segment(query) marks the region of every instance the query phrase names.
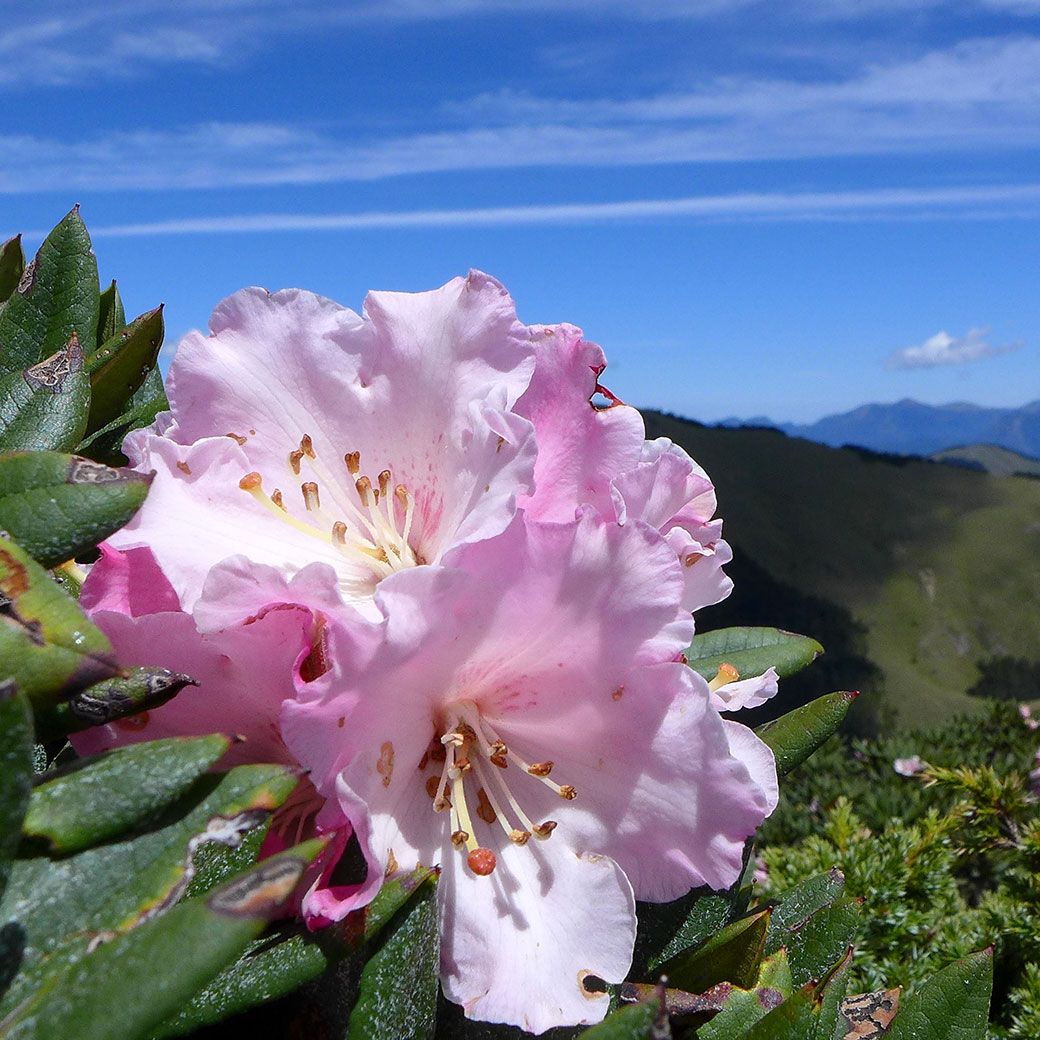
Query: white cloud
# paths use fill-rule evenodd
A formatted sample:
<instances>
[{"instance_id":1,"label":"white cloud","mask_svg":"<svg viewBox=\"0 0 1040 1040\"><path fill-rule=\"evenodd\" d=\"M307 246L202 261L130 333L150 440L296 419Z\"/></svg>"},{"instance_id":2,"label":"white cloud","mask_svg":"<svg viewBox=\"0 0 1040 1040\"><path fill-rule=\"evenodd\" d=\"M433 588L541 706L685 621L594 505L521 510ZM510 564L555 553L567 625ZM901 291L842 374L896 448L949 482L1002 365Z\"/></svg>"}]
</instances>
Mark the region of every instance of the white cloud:
<instances>
[{"instance_id":1,"label":"white cloud","mask_svg":"<svg viewBox=\"0 0 1040 1040\"><path fill-rule=\"evenodd\" d=\"M954 337L942 330L920 344L893 351L888 360L888 367L903 368L933 367L962 364L1019 350L1023 345L1022 341L998 345L989 344L986 338L990 331L988 327L972 327L964 336Z\"/></svg>"},{"instance_id":2,"label":"white cloud","mask_svg":"<svg viewBox=\"0 0 1040 1040\"><path fill-rule=\"evenodd\" d=\"M196 234L382 230L538 225L565 225L618 222L655 222L679 220L722 222L749 221L819 221L920 219L924 218L965 219L1010 212L1040 220L1040 183L986 188L896 189L844 192L750 193L574 204L510 206L452 210L385 211L326 214L278 213L193 217L115 225L91 225L92 237L141 237ZM42 239L46 231L27 231L27 240Z\"/></svg>"}]
</instances>

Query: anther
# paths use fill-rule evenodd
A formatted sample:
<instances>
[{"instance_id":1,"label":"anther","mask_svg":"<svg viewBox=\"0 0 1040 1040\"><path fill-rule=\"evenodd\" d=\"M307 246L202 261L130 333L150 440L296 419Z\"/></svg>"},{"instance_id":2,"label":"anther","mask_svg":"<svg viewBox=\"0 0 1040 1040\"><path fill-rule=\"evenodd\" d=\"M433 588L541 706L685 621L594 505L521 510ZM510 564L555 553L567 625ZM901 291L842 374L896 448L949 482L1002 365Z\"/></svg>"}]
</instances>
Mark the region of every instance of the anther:
<instances>
[{"instance_id":1,"label":"anther","mask_svg":"<svg viewBox=\"0 0 1040 1040\"><path fill-rule=\"evenodd\" d=\"M318 487L315 482L304 482L301 487L301 491L304 499L305 505L308 511L317 511L320 507Z\"/></svg>"},{"instance_id":2,"label":"anther","mask_svg":"<svg viewBox=\"0 0 1040 1040\"><path fill-rule=\"evenodd\" d=\"M487 848L479 847L470 852L467 858L467 863L471 871L478 876L489 876L496 868L496 858L494 852Z\"/></svg>"},{"instance_id":3,"label":"anther","mask_svg":"<svg viewBox=\"0 0 1040 1040\"><path fill-rule=\"evenodd\" d=\"M344 460L351 475L355 477L358 475L360 466L360 452L351 452L344 455Z\"/></svg>"},{"instance_id":4,"label":"anther","mask_svg":"<svg viewBox=\"0 0 1040 1040\"><path fill-rule=\"evenodd\" d=\"M256 472L252 472L242 477L239 483L240 489L251 492L260 488L262 483L262 479L260 474Z\"/></svg>"},{"instance_id":5,"label":"anther","mask_svg":"<svg viewBox=\"0 0 1040 1040\"><path fill-rule=\"evenodd\" d=\"M347 526L343 521L338 521L334 523L332 530L333 541L340 545L344 545L346 541Z\"/></svg>"},{"instance_id":6,"label":"anther","mask_svg":"<svg viewBox=\"0 0 1040 1040\"><path fill-rule=\"evenodd\" d=\"M311 459L316 459L316 455L312 443L310 435L304 433L299 446L304 455Z\"/></svg>"},{"instance_id":7,"label":"anther","mask_svg":"<svg viewBox=\"0 0 1040 1040\"><path fill-rule=\"evenodd\" d=\"M304 455L303 451L299 449L290 452L288 458L289 464L294 474L298 476L301 471L301 461Z\"/></svg>"},{"instance_id":8,"label":"anther","mask_svg":"<svg viewBox=\"0 0 1040 1040\"><path fill-rule=\"evenodd\" d=\"M709 683L709 689L713 692L730 683L739 679L739 673L737 669L730 664L723 662L719 667L716 676Z\"/></svg>"},{"instance_id":9,"label":"anther","mask_svg":"<svg viewBox=\"0 0 1040 1040\"><path fill-rule=\"evenodd\" d=\"M457 758L455 765L460 776L464 776L471 772L473 767L469 759L465 758Z\"/></svg>"},{"instance_id":10,"label":"anther","mask_svg":"<svg viewBox=\"0 0 1040 1040\"><path fill-rule=\"evenodd\" d=\"M576 789L570 785L563 785L559 787L557 794L562 798L566 800L574 800L577 795Z\"/></svg>"},{"instance_id":11,"label":"anther","mask_svg":"<svg viewBox=\"0 0 1040 1040\"><path fill-rule=\"evenodd\" d=\"M524 830L515 829L509 833L509 839L518 846L522 847L527 843L531 836L531 832Z\"/></svg>"},{"instance_id":12,"label":"anther","mask_svg":"<svg viewBox=\"0 0 1040 1040\"><path fill-rule=\"evenodd\" d=\"M554 764L552 761L548 761L531 764L526 771L533 776L542 777L549 776Z\"/></svg>"},{"instance_id":13,"label":"anther","mask_svg":"<svg viewBox=\"0 0 1040 1040\"><path fill-rule=\"evenodd\" d=\"M452 843L458 848L463 846L469 839L469 834L463 830L456 830L451 836Z\"/></svg>"},{"instance_id":14,"label":"anther","mask_svg":"<svg viewBox=\"0 0 1040 1040\"><path fill-rule=\"evenodd\" d=\"M271 496L271 500L273 503L284 511L287 511L286 507L284 503L282 493L279 489L275 489Z\"/></svg>"},{"instance_id":15,"label":"anther","mask_svg":"<svg viewBox=\"0 0 1040 1040\"><path fill-rule=\"evenodd\" d=\"M362 504L367 507L369 504L369 494L372 490L371 480L366 476L362 476L355 481L355 487Z\"/></svg>"},{"instance_id":16,"label":"anther","mask_svg":"<svg viewBox=\"0 0 1040 1040\"><path fill-rule=\"evenodd\" d=\"M535 836L541 839L547 839L558 825L556 821L548 820L539 825L536 825L533 829Z\"/></svg>"},{"instance_id":17,"label":"anther","mask_svg":"<svg viewBox=\"0 0 1040 1040\"><path fill-rule=\"evenodd\" d=\"M436 798L439 785L439 778L435 776L431 776L426 780L425 788L428 794L431 799Z\"/></svg>"},{"instance_id":18,"label":"anther","mask_svg":"<svg viewBox=\"0 0 1040 1040\"><path fill-rule=\"evenodd\" d=\"M378 481L380 494L385 497L389 492L392 476L390 470L384 470L379 474Z\"/></svg>"}]
</instances>

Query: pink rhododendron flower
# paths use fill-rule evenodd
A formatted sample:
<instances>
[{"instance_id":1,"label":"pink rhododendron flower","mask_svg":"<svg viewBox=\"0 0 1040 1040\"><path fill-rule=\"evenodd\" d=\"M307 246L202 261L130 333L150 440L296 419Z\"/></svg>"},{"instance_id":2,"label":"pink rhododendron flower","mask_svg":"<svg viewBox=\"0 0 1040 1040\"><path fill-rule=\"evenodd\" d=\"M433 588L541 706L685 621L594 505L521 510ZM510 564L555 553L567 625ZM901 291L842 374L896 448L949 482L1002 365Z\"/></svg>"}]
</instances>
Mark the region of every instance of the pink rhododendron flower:
<instances>
[{"instance_id":1,"label":"pink rhododendron flower","mask_svg":"<svg viewBox=\"0 0 1040 1040\"><path fill-rule=\"evenodd\" d=\"M535 374L515 410L534 424L538 445L534 493L519 500L533 519L563 521L573 518L578 507L588 504L622 524L635 518L659 530L685 565L684 605L689 612L719 601L728 595L733 585L720 568L732 558L732 552L721 536L722 520L713 519L717 504L713 486L706 474L681 448L664 438L647 442L642 417L636 409L624 404L598 383L607 363L601 347L583 339L581 330L569 324L533 327L529 330L536 354ZM610 407L593 407L592 400L599 393L610 399Z\"/></svg>"},{"instance_id":2,"label":"pink rhododendron flower","mask_svg":"<svg viewBox=\"0 0 1040 1040\"><path fill-rule=\"evenodd\" d=\"M330 630L330 669L283 708L283 735L331 809L351 820L369 865L366 885L342 900L318 891L303 906L320 920L337 920L372 897L385 875L420 864L441 864L442 983L446 994L474 1018L514 1023L536 1033L560 1024L597 1021L606 1011L607 996L585 985L591 977L620 982L629 967L635 934L634 899L670 900L701 884L724 888L739 876L744 842L776 804L776 772L770 751L749 729L720 719L706 683L680 661L694 628L681 603L685 589L683 567L662 534L643 522L607 523L590 508L568 524L530 522L521 514L501 536L458 549L453 569L424 569L407 582L384 583L374 593L382 624L346 623Z\"/></svg>"},{"instance_id":3,"label":"pink rhododendron flower","mask_svg":"<svg viewBox=\"0 0 1040 1040\"><path fill-rule=\"evenodd\" d=\"M206 625L220 627L242 619L219 607L223 566L252 573L256 606L278 600L277 586L300 575L293 593L305 603L333 588L344 604L365 611L380 580L394 573L441 560L451 548L498 534L512 518L517 495L530 489L534 460L532 426L509 410L528 385L533 367L532 350L508 294L493 278L474 272L430 293L370 293L363 316L303 290L246 289L225 300L212 315L210 336L192 333L179 346L167 383L172 412L151 428L131 433L123 447L137 468L157 473L143 510L109 543L120 550L148 545L184 610L192 611L208 582L212 591Z\"/></svg>"},{"instance_id":4,"label":"pink rhododendron flower","mask_svg":"<svg viewBox=\"0 0 1040 1040\"><path fill-rule=\"evenodd\" d=\"M776 670L771 667L764 673L758 676L745 679L741 679L736 669L731 665L724 663L719 667L716 677L709 682L713 705L721 712L730 712L758 707L776 695L778 688L778 676Z\"/></svg>"}]
</instances>

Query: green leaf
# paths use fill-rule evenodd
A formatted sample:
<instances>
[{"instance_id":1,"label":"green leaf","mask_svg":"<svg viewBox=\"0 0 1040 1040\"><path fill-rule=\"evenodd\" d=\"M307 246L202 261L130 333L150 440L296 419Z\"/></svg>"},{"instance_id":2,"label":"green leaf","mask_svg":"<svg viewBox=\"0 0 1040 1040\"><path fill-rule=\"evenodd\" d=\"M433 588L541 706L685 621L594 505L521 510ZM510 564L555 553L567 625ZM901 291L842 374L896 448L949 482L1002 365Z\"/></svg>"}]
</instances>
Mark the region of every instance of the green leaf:
<instances>
[{"instance_id":1,"label":"green leaf","mask_svg":"<svg viewBox=\"0 0 1040 1040\"><path fill-rule=\"evenodd\" d=\"M8 373L35 365L41 360L61 351L74 335L89 349L96 341L100 299L96 261L86 229L76 206L47 237L34 259L26 268L15 291L0 313L0 373Z\"/></svg>"},{"instance_id":2,"label":"green leaf","mask_svg":"<svg viewBox=\"0 0 1040 1040\"><path fill-rule=\"evenodd\" d=\"M903 1000L885 1040L985 1040L993 978L993 951L991 947L947 966L921 986L909 997Z\"/></svg>"},{"instance_id":3,"label":"green leaf","mask_svg":"<svg viewBox=\"0 0 1040 1040\"><path fill-rule=\"evenodd\" d=\"M819 1005L815 997L814 986L805 986L756 1022L745 1034L744 1040L814 1040L819 1016Z\"/></svg>"},{"instance_id":4,"label":"green leaf","mask_svg":"<svg viewBox=\"0 0 1040 1040\"><path fill-rule=\"evenodd\" d=\"M128 522L143 502L151 481L151 476L130 470L118 470L68 454L42 452L18 452L0 456L0 528L8 532L45 567L53 567L95 546Z\"/></svg>"},{"instance_id":5,"label":"green leaf","mask_svg":"<svg viewBox=\"0 0 1040 1040\"><path fill-rule=\"evenodd\" d=\"M16 289L24 271L25 261L20 234L0 245L0 304L6 302Z\"/></svg>"},{"instance_id":6,"label":"green leaf","mask_svg":"<svg viewBox=\"0 0 1040 1040\"><path fill-rule=\"evenodd\" d=\"M421 885L415 896L395 917L383 932L379 947L367 963L362 973L359 995L351 1016L346 1040L431 1040L435 1031L439 968L439 938L437 916L436 879L431 877Z\"/></svg>"},{"instance_id":7,"label":"green leaf","mask_svg":"<svg viewBox=\"0 0 1040 1040\"><path fill-rule=\"evenodd\" d=\"M37 738L42 741L79 732L93 726L102 725L157 708L171 699L187 685L198 685L190 676L153 666L135 666L127 669L125 675L97 683L75 693L67 700L47 708L38 709L35 714Z\"/></svg>"},{"instance_id":8,"label":"green leaf","mask_svg":"<svg viewBox=\"0 0 1040 1040\"><path fill-rule=\"evenodd\" d=\"M76 1040L111 1040L114 1014L120 1039L131 1040L144 1037L238 955L257 936L288 899L307 867L323 848L323 841L313 840L264 861L203 900L191 900L100 945L60 971L50 974L33 997L14 1014L7 1037L40 1040L68 1040L70 1023L74 1023Z\"/></svg>"},{"instance_id":9,"label":"green leaf","mask_svg":"<svg viewBox=\"0 0 1040 1040\"><path fill-rule=\"evenodd\" d=\"M788 928L786 945L794 986L801 986L823 977L828 971L847 951L854 941L858 930L862 904L862 899L844 898L816 912L803 921Z\"/></svg>"},{"instance_id":10,"label":"green leaf","mask_svg":"<svg viewBox=\"0 0 1040 1040\"><path fill-rule=\"evenodd\" d=\"M669 1036L666 1032L654 1030L659 1026L662 1030L667 1024L667 1015L662 1013L662 1002L659 996L645 1002L626 1007L610 1015L600 1023L582 1032L580 1036L589 1040L652 1040L656 1036Z\"/></svg>"},{"instance_id":11,"label":"green leaf","mask_svg":"<svg viewBox=\"0 0 1040 1040\"><path fill-rule=\"evenodd\" d=\"M756 733L772 750L776 759L778 776L782 777L802 763L836 731L856 697L858 693L841 691L822 696L756 729Z\"/></svg>"},{"instance_id":12,"label":"green leaf","mask_svg":"<svg viewBox=\"0 0 1040 1040\"><path fill-rule=\"evenodd\" d=\"M0 451L67 451L78 444L85 431L90 401L89 379L83 368L84 356L74 332L67 344L45 360L20 371L14 371L0 377Z\"/></svg>"},{"instance_id":13,"label":"green leaf","mask_svg":"<svg viewBox=\"0 0 1040 1040\"><path fill-rule=\"evenodd\" d=\"M81 759L34 789L22 829L27 836L45 839L50 853L66 854L108 841L149 820L182 796L196 779L223 755L230 744L230 738L217 734L199 738L176 737L119 748L93 758Z\"/></svg>"},{"instance_id":14,"label":"green leaf","mask_svg":"<svg viewBox=\"0 0 1040 1040\"><path fill-rule=\"evenodd\" d=\"M186 890L198 848L208 841L236 843L288 797L297 780L284 766L244 765L221 775L208 774L198 779L184 797L143 833L55 860L44 854L16 859L0 908L0 920L17 920L26 935L23 970L0 1003L0 1018L17 1006L52 972L55 962L80 956L83 937L128 931L168 911Z\"/></svg>"},{"instance_id":15,"label":"green leaf","mask_svg":"<svg viewBox=\"0 0 1040 1040\"><path fill-rule=\"evenodd\" d=\"M87 432L97 431L123 414L134 393L140 388L149 372L155 367L164 334L163 309L162 305L141 315L130 324L116 333L86 359L85 366L90 378L91 388L91 400Z\"/></svg>"},{"instance_id":16,"label":"green leaf","mask_svg":"<svg viewBox=\"0 0 1040 1040\"><path fill-rule=\"evenodd\" d=\"M850 947L842 958L819 984L816 988L816 997L820 1007L815 1040L831 1040L837 1031L841 1013L841 1004L847 994L849 971L854 953Z\"/></svg>"},{"instance_id":17,"label":"green leaf","mask_svg":"<svg viewBox=\"0 0 1040 1040\"><path fill-rule=\"evenodd\" d=\"M33 772L33 732L31 714L25 698L19 693L14 680L6 679L0 682L0 897L6 885L10 862L19 844L21 825L28 804ZM4 973L0 962L0 990Z\"/></svg>"},{"instance_id":18,"label":"green leaf","mask_svg":"<svg viewBox=\"0 0 1040 1040\"><path fill-rule=\"evenodd\" d=\"M78 447L78 452L98 461L109 465L122 466L128 462L120 448L127 434L133 430L150 425L159 413L170 409L158 367L154 367L147 375L142 385L134 394L126 411L106 425L85 439Z\"/></svg>"},{"instance_id":19,"label":"green leaf","mask_svg":"<svg viewBox=\"0 0 1040 1040\"><path fill-rule=\"evenodd\" d=\"M685 654L688 664L706 679L714 679L720 666L725 663L736 669L742 679L757 676L774 667L781 679L795 674L811 664L823 651L822 645L810 638L771 628L755 627L736 627L713 631L695 636Z\"/></svg>"},{"instance_id":20,"label":"green leaf","mask_svg":"<svg viewBox=\"0 0 1040 1040\"><path fill-rule=\"evenodd\" d=\"M108 288L100 293L98 323L96 341L96 348L100 346L119 332L126 324L124 307L114 279Z\"/></svg>"},{"instance_id":21,"label":"green leaf","mask_svg":"<svg viewBox=\"0 0 1040 1040\"><path fill-rule=\"evenodd\" d=\"M722 1010L697 1031L698 1040L743 1040L746 1033L754 1024L792 995L792 983L785 950L781 949L763 961L754 988L716 987L725 1002Z\"/></svg>"},{"instance_id":22,"label":"green leaf","mask_svg":"<svg viewBox=\"0 0 1040 1040\"><path fill-rule=\"evenodd\" d=\"M157 1031L156 1039L186 1034L287 994L323 975L334 964L357 952L363 943L373 940L436 871L428 867L385 881L371 905L341 922L312 933L299 924L285 929L275 936L266 936L253 943L240 959L215 978Z\"/></svg>"},{"instance_id":23,"label":"green leaf","mask_svg":"<svg viewBox=\"0 0 1040 1040\"><path fill-rule=\"evenodd\" d=\"M814 914L831 905L843 895L845 882L844 876L836 867L825 873L808 878L784 893L774 905L765 948L766 955L770 955L791 941L791 935Z\"/></svg>"},{"instance_id":24,"label":"green leaf","mask_svg":"<svg viewBox=\"0 0 1040 1040\"><path fill-rule=\"evenodd\" d=\"M0 538L0 656L6 675L12 678L34 707L51 705L81 689L120 673L108 640L83 614L76 602L53 581L44 569L13 541Z\"/></svg>"},{"instance_id":25,"label":"green leaf","mask_svg":"<svg viewBox=\"0 0 1040 1040\"><path fill-rule=\"evenodd\" d=\"M771 909L767 908L725 927L700 947L683 953L662 965L659 971L668 978L670 984L692 993L702 993L719 983L727 982L745 989L752 987L758 976L764 950Z\"/></svg>"}]
</instances>

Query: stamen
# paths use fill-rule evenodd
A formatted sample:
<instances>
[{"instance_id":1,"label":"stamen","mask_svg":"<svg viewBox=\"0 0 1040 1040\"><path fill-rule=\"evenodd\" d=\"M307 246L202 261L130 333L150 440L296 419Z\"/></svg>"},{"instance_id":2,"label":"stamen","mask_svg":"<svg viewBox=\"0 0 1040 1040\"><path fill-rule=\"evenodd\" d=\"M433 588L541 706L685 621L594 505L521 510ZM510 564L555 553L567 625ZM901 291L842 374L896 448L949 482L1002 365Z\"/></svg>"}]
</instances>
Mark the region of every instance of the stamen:
<instances>
[{"instance_id":1,"label":"stamen","mask_svg":"<svg viewBox=\"0 0 1040 1040\"><path fill-rule=\"evenodd\" d=\"M304 455L311 459L316 459L316 454L313 448L312 441L310 435L304 433L299 446Z\"/></svg>"},{"instance_id":2,"label":"stamen","mask_svg":"<svg viewBox=\"0 0 1040 1040\"><path fill-rule=\"evenodd\" d=\"M301 491L303 496L305 505L308 511L317 511L320 507L320 502L318 488L316 482L305 482L301 487Z\"/></svg>"},{"instance_id":3,"label":"stamen","mask_svg":"<svg viewBox=\"0 0 1040 1040\"><path fill-rule=\"evenodd\" d=\"M271 496L271 501L277 506L284 511L288 511L287 510L284 504L282 493L279 489L275 489Z\"/></svg>"},{"instance_id":4,"label":"stamen","mask_svg":"<svg viewBox=\"0 0 1040 1040\"><path fill-rule=\"evenodd\" d=\"M365 507L369 507L369 495L372 490L372 485L370 480L367 476L363 476L355 481L355 487L358 495L362 503Z\"/></svg>"},{"instance_id":5,"label":"stamen","mask_svg":"<svg viewBox=\"0 0 1040 1040\"><path fill-rule=\"evenodd\" d=\"M725 662L719 666L716 676L709 683L709 689L713 692L730 683L739 679L739 672L735 667Z\"/></svg>"},{"instance_id":6,"label":"stamen","mask_svg":"<svg viewBox=\"0 0 1040 1040\"><path fill-rule=\"evenodd\" d=\"M332 532L333 541L337 544L344 546L346 542L347 526L343 521L338 521L333 525Z\"/></svg>"},{"instance_id":7,"label":"stamen","mask_svg":"<svg viewBox=\"0 0 1040 1040\"><path fill-rule=\"evenodd\" d=\"M288 457L289 464L294 474L295 475L299 476L301 471L301 461L304 455L302 449L291 451Z\"/></svg>"},{"instance_id":8,"label":"stamen","mask_svg":"<svg viewBox=\"0 0 1040 1040\"><path fill-rule=\"evenodd\" d=\"M577 797L577 790L571 785L558 785L548 777L548 771L552 769L553 762L544 762L532 764L525 761L511 750L506 749L507 758L551 789L555 791L559 797L569 801ZM485 719L484 727L494 743L503 743Z\"/></svg>"},{"instance_id":9,"label":"stamen","mask_svg":"<svg viewBox=\"0 0 1040 1040\"><path fill-rule=\"evenodd\" d=\"M344 455L344 460L350 474L355 477L358 475L360 466L360 452L351 452Z\"/></svg>"},{"instance_id":10,"label":"stamen","mask_svg":"<svg viewBox=\"0 0 1040 1040\"><path fill-rule=\"evenodd\" d=\"M383 470L378 477L378 481L380 494L384 497L388 495L392 476L391 472L388 470Z\"/></svg>"}]
</instances>

